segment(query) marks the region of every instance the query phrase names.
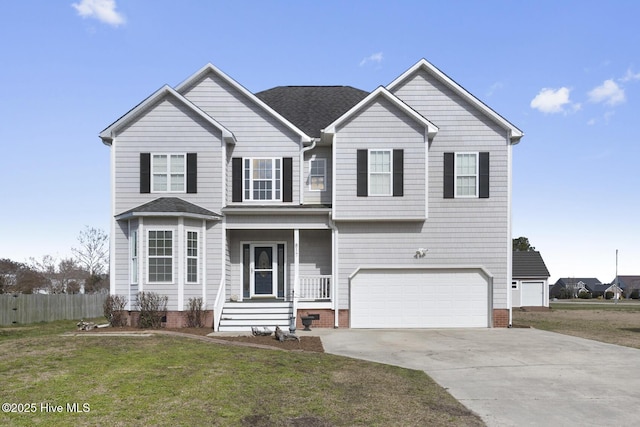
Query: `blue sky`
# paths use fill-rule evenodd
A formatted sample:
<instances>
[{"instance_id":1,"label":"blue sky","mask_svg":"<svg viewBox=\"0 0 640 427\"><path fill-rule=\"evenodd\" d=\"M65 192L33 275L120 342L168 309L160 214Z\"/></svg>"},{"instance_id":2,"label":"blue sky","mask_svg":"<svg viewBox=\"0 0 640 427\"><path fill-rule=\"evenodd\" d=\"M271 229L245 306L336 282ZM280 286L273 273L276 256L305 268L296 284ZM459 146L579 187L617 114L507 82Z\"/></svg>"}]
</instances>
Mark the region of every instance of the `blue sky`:
<instances>
[{"instance_id":1,"label":"blue sky","mask_svg":"<svg viewBox=\"0 0 640 427\"><path fill-rule=\"evenodd\" d=\"M424 57L526 133L513 152L513 236L527 236L544 257L554 280L560 277L595 277L609 282L615 275L615 250L619 249L619 274L640 274L640 138L636 127L640 118L640 33L637 29L640 2L630 1L298 1L100 0L42 1L26 0L2 3L0 18L0 135L2 147L0 158L0 257L22 261L47 254L67 257L84 225L110 230L109 149L100 142L98 133L165 83L174 87L210 61L254 93L279 85L350 85L367 91L388 83Z\"/></svg>"}]
</instances>

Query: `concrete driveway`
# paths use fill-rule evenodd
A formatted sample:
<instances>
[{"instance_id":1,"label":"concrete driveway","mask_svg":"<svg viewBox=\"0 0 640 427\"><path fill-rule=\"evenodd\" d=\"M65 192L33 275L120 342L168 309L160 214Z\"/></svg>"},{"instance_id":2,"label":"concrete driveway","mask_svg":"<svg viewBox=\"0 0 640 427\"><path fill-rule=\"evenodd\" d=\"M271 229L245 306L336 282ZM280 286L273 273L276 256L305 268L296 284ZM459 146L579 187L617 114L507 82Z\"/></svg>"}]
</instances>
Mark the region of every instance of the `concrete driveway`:
<instances>
[{"instance_id":1,"label":"concrete driveway","mask_svg":"<svg viewBox=\"0 0 640 427\"><path fill-rule=\"evenodd\" d=\"M488 426L630 426L639 424L640 384L640 350L532 329L515 329L368 330L345 329L329 330L315 329L311 332L298 332L302 336L306 334L321 336L325 352L424 371L467 407L481 416Z\"/></svg>"}]
</instances>

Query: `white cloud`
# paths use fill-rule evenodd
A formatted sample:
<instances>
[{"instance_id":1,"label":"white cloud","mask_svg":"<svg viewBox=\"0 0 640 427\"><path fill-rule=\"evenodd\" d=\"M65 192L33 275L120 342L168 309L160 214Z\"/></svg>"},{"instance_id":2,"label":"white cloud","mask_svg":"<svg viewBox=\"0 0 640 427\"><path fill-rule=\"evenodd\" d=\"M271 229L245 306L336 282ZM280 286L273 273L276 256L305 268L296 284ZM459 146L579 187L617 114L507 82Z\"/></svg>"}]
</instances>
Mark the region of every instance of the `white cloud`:
<instances>
[{"instance_id":1,"label":"white cloud","mask_svg":"<svg viewBox=\"0 0 640 427\"><path fill-rule=\"evenodd\" d=\"M620 79L618 79L622 82L626 82L636 80L640 80L640 72L638 73L633 73L631 69L629 68L626 73L625 76Z\"/></svg>"},{"instance_id":2,"label":"white cloud","mask_svg":"<svg viewBox=\"0 0 640 427\"><path fill-rule=\"evenodd\" d=\"M361 60L359 65L362 66L366 65L368 63L375 63L379 64L382 62L383 58L383 52L378 52L364 58Z\"/></svg>"},{"instance_id":3,"label":"white cloud","mask_svg":"<svg viewBox=\"0 0 640 427\"><path fill-rule=\"evenodd\" d=\"M536 109L544 113L561 113L565 112L565 105L572 103L569 98L570 92L570 88L562 87L558 89L543 88L530 103L531 108ZM573 105L573 110L580 109L580 104Z\"/></svg>"},{"instance_id":4,"label":"white cloud","mask_svg":"<svg viewBox=\"0 0 640 427\"><path fill-rule=\"evenodd\" d=\"M491 96L496 92L503 89L504 88L504 84L501 82L497 82L490 86L490 87L487 93L487 96Z\"/></svg>"},{"instance_id":5,"label":"white cloud","mask_svg":"<svg viewBox=\"0 0 640 427\"><path fill-rule=\"evenodd\" d=\"M589 99L591 102L598 103L603 102L608 105L613 106L621 103L625 101L625 93L623 89L611 79L607 80L601 85L595 88L588 93Z\"/></svg>"},{"instance_id":6,"label":"white cloud","mask_svg":"<svg viewBox=\"0 0 640 427\"><path fill-rule=\"evenodd\" d=\"M102 22L116 27L125 23L125 19L123 15L116 11L116 5L115 0L81 0L80 3L73 3L72 5L77 11L79 16L85 18L89 17L97 19Z\"/></svg>"}]
</instances>

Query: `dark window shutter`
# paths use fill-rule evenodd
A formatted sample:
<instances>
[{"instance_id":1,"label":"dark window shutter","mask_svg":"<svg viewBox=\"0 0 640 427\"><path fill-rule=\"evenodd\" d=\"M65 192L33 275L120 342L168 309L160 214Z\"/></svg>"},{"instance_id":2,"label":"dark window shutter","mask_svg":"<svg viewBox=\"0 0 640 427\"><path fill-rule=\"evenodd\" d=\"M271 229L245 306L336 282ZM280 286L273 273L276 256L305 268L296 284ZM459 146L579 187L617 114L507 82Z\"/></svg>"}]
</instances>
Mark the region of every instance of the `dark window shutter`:
<instances>
[{"instance_id":1,"label":"dark window shutter","mask_svg":"<svg viewBox=\"0 0 640 427\"><path fill-rule=\"evenodd\" d=\"M394 149L393 152L393 196L403 196L403 149Z\"/></svg>"},{"instance_id":2,"label":"dark window shutter","mask_svg":"<svg viewBox=\"0 0 640 427\"><path fill-rule=\"evenodd\" d=\"M364 149L358 149L357 152L357 196L362 197L368 195L368 150Z\"/></svg>"},{"instance_id":3,"label":"dark window shutter","mask_svg":"<svg viewBox=\"0 0 640 427\"><path fill-rule=\"evenodd\" d=\"M232 202L241 202L243 194L242 183L242 172L243 174L242 165L242 158L232 158Z\"/></svg>"},{"instance_id":4,"label":"dark window shutter","mask_svg":"<svg viewBox=\"0 0 640 427\"><path fill-rule=\"evenodd\" d=\"M479 155L479 198L489 198L489 152L480 152Z\"/></svg>"},{"instance_id":5,"label":"dark window shutter","mask_svg":"<svg viewBox=\"0 0 640 427\"><path fill-rule=\"evenodd\" d=\"M454 198L454 153L444 153L444 198Z\"/></svg>"},{"instance_id":6,"label":"dark window shutter","mask_svg":"<svg viewBox=\"0 0 640 427\"><path fill-rule=\"evenodd\" d=\"M151 160L150 153L140 153L140 193L150 193L151 166L150 164Z\"/></svg>"},{"instance_id":7,"label":"dark window shutter","mask_svg":"<svg viewBox=\"0 0 640 427\"><path fill-rule=\"evenodd\" d=\"M283 182L282 184L283 198L283 202L292 202L292 189L293 185L292 170L292 158L283 158L282 171Z\"/></svg>"},{"instance_id":8,"label":"dark window shutter","mask_svg":"<svg viewBox=\"0 0 640 427\"><path fill-rule=\"evenodd\" d=\"M187 193L197 193L197 153L187 153L187 157L186 161L187 167L187 179L186 183Z\"/></svg>"}]
</instances>

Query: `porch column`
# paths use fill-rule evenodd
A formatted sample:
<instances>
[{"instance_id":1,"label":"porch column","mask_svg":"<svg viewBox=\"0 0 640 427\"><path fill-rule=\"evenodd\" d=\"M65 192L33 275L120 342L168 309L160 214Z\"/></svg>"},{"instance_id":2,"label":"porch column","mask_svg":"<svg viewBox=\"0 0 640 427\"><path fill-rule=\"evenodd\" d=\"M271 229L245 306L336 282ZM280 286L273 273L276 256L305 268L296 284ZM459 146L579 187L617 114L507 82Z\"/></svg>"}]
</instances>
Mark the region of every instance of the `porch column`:
<instances>
[{"instance_id":1,"label":"porch column","mask_svg":"<svg viewBox=\"0 0 640 427\"><path fill-rule=\"evenodd\" d=\"M294 231L294 278L293 285L294 283L293 292L293 316L297 318L297 300L299 297L300 278L299 277L299 255L300 247L299 249L300 240L299 229L295 228Z\"/></svg>"}]
</instances>

